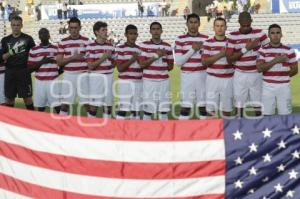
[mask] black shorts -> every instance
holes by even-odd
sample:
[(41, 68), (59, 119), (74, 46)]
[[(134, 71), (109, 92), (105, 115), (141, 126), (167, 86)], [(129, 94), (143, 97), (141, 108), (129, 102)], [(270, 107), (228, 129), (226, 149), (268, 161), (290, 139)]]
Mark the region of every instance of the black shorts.
[(5, 97), (9, 99), (12, 99), (17, 97), (24, 98), (31, 97), (32, 95), (32, 87), (31, 74), (25, 69), (10, 69), (5, 71), (5, 78), (4, 85)]

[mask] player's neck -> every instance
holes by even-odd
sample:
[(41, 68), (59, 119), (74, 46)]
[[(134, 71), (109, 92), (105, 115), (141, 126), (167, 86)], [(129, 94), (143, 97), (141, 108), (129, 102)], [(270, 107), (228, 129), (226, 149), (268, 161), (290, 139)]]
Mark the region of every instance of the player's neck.
[(215, 39), (218, 41), (222, 41), (226, 39), (226, 36), (224, 35), (219, 36), (221, 35), (215, 35)]
[(281, 42), (277, 43), (274, 43), (270, 42), (270, 45), (275, 48), (280, 47), (282, 45)]
[(156, 44), (160, 44), (162, 42), (161, 38), (157, 39), (158, 38), (152, 38), (151, 41)]
[(127, 46), (132, 47), (137, 46), (135, 45), (137, 44), (133, 43), (127, 41), (126, 44)]
[(22, 32), (18, 33), (12, 33), (12, 36), (16, 38), (20, 36), (22, 33)]
[(106, 41), (106, 39), (100, 38), (96, 38), (96, 42), (100, 44), (104, 44)]
[(71, 39), (79, 39), (80, 37), (80, 35), (72, 35), (74, 36), (70, 35)]
[(186, 33), (190, 36), (194, 37), (198, 36), (199, 32), (192, 32), (194, 33), (191, 32)]
[(48, 41), (43, 41), (42, 43), (41, 41), (41, 46), (45, 47), (49, 46), (50, 42)]

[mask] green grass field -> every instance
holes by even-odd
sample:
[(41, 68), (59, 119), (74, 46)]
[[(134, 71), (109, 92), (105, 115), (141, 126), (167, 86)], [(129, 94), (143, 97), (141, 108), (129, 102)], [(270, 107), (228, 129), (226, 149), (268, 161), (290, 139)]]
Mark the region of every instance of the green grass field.
[[(297, 74), (296, 76), (292, 78), (291, 85), (292, 91), (293, 113), (300, 113), (300, 74)], [(174, 67), (174, 70), (173, 70), (170, 75), (171, 79), (172, 100), (173, 104), (175, 104), (179, 103), (179, 88), (180, 74), (179, 76), (180, 71), (178, 67)], [(23, 103), (21, 99), (17, 99), (16, 104), (17, 107), (24, 108), (24, 107)], [(178, 106), (174, 107), (175, 112), (178, 114), (179, 110), (179, 106), (177, 105)], [(73, 114), (76, 115), (77, 113), (76, 108), (76, 104), (74, 107), (74, 111), (75, 110)], [(116, 79), (117, 77), (117, 73), (115, 73), (114, 75)], [(81, 111), (81, 114), (85, 115), (84, 111)], [(117, 101), (117, 99), (114, 100)]]

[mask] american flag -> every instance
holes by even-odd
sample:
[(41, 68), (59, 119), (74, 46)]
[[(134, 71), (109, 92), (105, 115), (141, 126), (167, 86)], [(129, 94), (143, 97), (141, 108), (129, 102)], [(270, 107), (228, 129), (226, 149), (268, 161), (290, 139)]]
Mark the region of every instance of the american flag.
[(73, 117), (66, 119), (54, 119), (48, 114), (0, 107), (0, 198), (82, 198), (86, 199), (93, 198), (171, 198), (199, 199), (244, 198), (298, 198), (300, 186), (298, 178), (300, 153), (298, 137), (299, 138), (300, 116), (292, 116), (271, 117), (260, 120), (238, 120), (226, 121), (218, 119), (199, 121), (123, 121), (109, 120), (106, 125), (97, 126), (102, 120)]

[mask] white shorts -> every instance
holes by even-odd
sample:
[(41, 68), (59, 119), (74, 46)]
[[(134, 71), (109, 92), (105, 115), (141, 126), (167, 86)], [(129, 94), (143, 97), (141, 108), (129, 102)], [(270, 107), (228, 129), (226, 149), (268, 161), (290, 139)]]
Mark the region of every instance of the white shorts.
[(141, 105), (142, 99), (141, 94), (142, 96), (142, 80), (125, 80), (119, 79), (118, 82), (118, 104), (119, 110), (124, 111), (140, 111), (141, 109)]
[(5, 101), (4, 88), (4, 73), (0, 74), (0, 104), (4, 104), (6, 100)]
[[(243, 108), (247, 106), (248, 105), (250, 105), (254, 107), (260, 107), (261, 105), (262, 80), (262, 74), (260, 73), (249, 73), (237, 71), (235, 71), (233, 82), (234, 94), (235, 106), (238, 108)], [(249, 104), (248, 102), (249, 99)]]
[(113, 75), (111, 74), (91, 73), (89, 73), (89, 104), (93, 106), (112, 106), (113, 104)]
[(207, 75), (206, 84), (206, 110), (210, 112), (217, 112), (218, 110), (227, 112), (231, 112), (233, 109), (233, 78), (222, 78), (209, 75)]
[(34, 106), (37, 107), (47, 107), (45, 106), (52, 107), (58, 106), (60, 105), (60, 101), (59, 97), (61, 96), (61, 82), (58, 80), (41, 80), (35, 79), (34, 88), (34, 98), (33, 96)]
[(75, 98), (78, 97), (79, 101), (79, 103), (83, 104), (87, 104), (88, 102), (88, 73), (73, 73), (65, 72), (64, 75), (62, 82), (61, 99), (61, 103), (66, 104), (72, 104), (75, 102)]
[(166, 112), (170, 111), (170, 97), (171, 93), (170, 90), (169, 79), (164, 80), (160, 81), (154, 81), (146, 79), (144, 79), (143, 82), (143, 108), (145, 112), (151, 113), (162, 112)]
[(205, 101), (206, 96), (205, 92), (206, 88), (206, 78), (207, 74), (205, 70), (200, 72), (195, 72), (187, 73), (181, 72), (180, 95), (181, 93), (181, 107), (190, 108), (195, 104), (199, 107), (202, 107), (206, 105)]
[(290, 83), (285, 83), (279, 84), (263, 82), (262, 94), (262, 98), (263, 108), (262, 110), (264, 115), (271, 115), (275, 114), (275, 110), (277, 106), (278, 114), (283, 115), (290, 114), (292, 113), (291, 90), (289, 84)]

